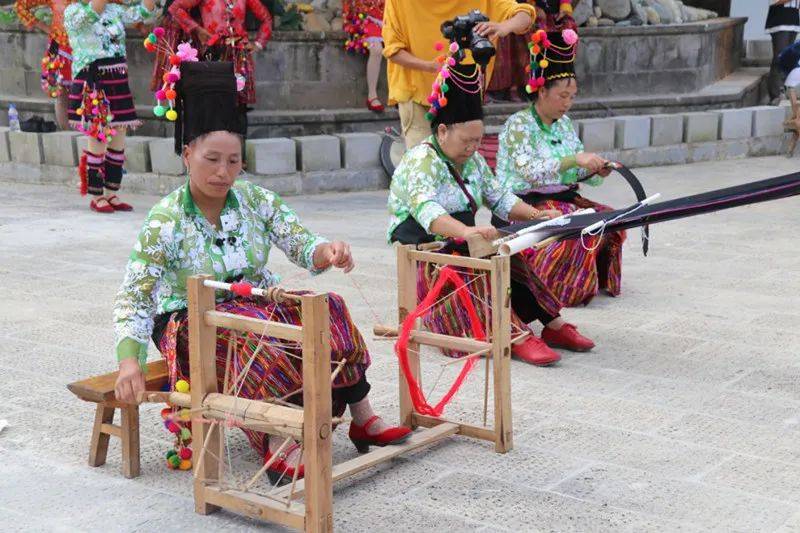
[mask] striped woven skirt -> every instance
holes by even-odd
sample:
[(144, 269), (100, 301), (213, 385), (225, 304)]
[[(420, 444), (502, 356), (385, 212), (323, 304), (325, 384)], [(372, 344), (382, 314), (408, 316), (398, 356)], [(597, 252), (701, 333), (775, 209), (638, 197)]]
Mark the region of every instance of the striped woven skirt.
[[(241, 386), (238, 397), (257, 400), (280, 400), (302, 406), (302, 354), (299, 344), (265, 337), (262, 344), (260, 335), (242, 332), (231, 333), (229, 329), (217, 328), (216, 359), (219, 391), (223, 389), (227, 369), (229, 387), (236, 379)], [(370, 356), (364, 340), (352, 321), (344, 300), (338, 295), (329, 293), (331, 362), (346, 361), (332, 384), (333, 388), (353, 386), (362, 378), (370, 364)], [(189, 380), (189, 355), (188, 320), (185, 313), (172, 313), (158, 344), (158, 348), (167, 361), (172, 387), (179, 378)], [(278, 304), (255, 298), (237, 298), (216, 305), (217, 311), (300, 326), (302, 321), (300, 304), (296, 302)], [(262, 458), (266, 449), (265, 434), (249, 430), (243, 430), (253, 448)], [(334, 400), (333, 416), (341, 416), (345, 409), (345, 403)], [(226, 368), (230, 342), (233, 344), (230, 361)]]
[[(469, 313), (461, 304), (454, 293), (455, 287), (446, 286), (437, 301), (422, 317), (423, 324), (431, 332), (459, 337), (473, 337)], [(511, 279), (520, 283), (528, 290), (540, 308), (549, 315), (558, 316), (561, 306), (559, 300), (537, 276), (532, 273), (524, 261), (511, 257)], [(463, 267), (453, 267), (461, 276), (472, 299), (478, 316), (488, 333), (491, 322), (491, 306), (490, 283), (488, 273)], [(418, 267), (417, 286), (418, 301), (422, 301), (438, 279), (438, 266), (430, 263), (420, 263)], [(515, 331), (528, 331), (527, 325), (511, 308), (512, 339)], [(449, 357), (464, 357), (467, 353), (450, 350), (442, 350)]]
[[(138, 127), (141, 123), (136, 114), (133, 96), (128, 83), (128, 67), (124, 57), (98, 59), (90, 66), (80, 71), (75, 77), (70, 87), (68, 115), (70, 125), (77, 129), (86, 123), (91, 115), (91, 110), (85, 105), (86, 99), (84, 93), (85, 86), (90, 90), (96, 90), (104, 96), (104, 101), (100, 103), (100, 107), (108, 110), (113, 117), (109, 120), (108, 125), (115, 127)], [(79, 115), (78, 109), (82, 110)]]
[[(543, 280), (565, 307), (588, 304), (601, 288), (612, 296), (618, 296), (621, 291), (621, 274), (622, 248), (626, 235), (624, 231), (606, 233), (602, 236), (571, 240), (559, 241), (539, 250), (528, 249), (520, 254), (534, 273)], [(572, 191), (549, 196), (533, 194), (524, 196), (523, 200), (540, 210), (555, 209), (566, 214), (580, 209), (593, 208), (598, 211), (610, 211), (610, 207), (589, 200)]]

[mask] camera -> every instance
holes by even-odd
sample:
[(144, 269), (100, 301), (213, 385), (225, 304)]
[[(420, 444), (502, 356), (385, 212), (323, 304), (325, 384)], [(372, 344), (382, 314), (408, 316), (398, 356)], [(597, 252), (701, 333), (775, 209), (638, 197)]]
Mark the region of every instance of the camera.
[(457, 62), (463, 61), (465, 48), (471, 50), (473, 58), (481, 67), (485, 67), (496, 52), (495, 48), (487, 38), (475, 33), (474, 29), (477, 24), (483, 22), (490, 22), (488, 17), (476, 9), (464, 15), (458, 16), (441, 24), (441, 32), (445, 38), (459, 45), (459, 50), (454, 56)]

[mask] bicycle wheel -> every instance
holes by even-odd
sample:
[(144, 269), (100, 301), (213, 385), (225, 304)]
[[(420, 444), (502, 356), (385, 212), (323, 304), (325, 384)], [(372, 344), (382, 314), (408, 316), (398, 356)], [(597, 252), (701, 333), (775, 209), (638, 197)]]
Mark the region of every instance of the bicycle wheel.
[(381, 166), (390, 180), (405, 151), (405, 145), (402, 139), (398, 140), (389, 135), (385, 135), (382, 140), (379, 152)]

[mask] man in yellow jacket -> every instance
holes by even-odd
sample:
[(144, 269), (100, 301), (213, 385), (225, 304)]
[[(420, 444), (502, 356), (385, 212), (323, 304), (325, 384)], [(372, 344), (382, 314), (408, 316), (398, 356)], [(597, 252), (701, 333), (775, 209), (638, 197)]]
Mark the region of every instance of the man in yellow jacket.
[[(444, 41), (440, 29), (442, 22), (478, 9), (491, 20), (475, 26), (476, 32), (494, 41), (511, 33), (524, 34), (531, 28), (536, 16), (535, 8), (527, 3), (519, 3), (515, 0), (386, 0), (383, 25), (384, 55), (388, 60), (389, 103), (398, 105), (402, 129), (407, 148), (411, 148), (424, 140), (431, 132), (429, 122), (424, 118), (428, 108), (427, 100), (440, 65), (434, 60), (439, 53), (435, 49), (435, 42)], [(492, 61), (487, 69), (487, 78), (491, 76)]]

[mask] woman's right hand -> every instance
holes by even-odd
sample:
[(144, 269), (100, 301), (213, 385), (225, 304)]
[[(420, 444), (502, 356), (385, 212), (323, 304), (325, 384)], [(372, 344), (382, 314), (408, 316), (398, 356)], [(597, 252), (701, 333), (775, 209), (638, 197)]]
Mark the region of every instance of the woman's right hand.
[(199, 40), (202, 45), (206, 45), (212, 36), (207, 30), (200, 26), (198, 26), (195, 31), (197, 39)]
[(118, 377), (115, 384), (115, 396), (118, 401), (126, 403), (137, 403), (137, 396), (139, 392), (145, 391), (145, 379), (142, 371), (136, 358), (128, 358), (120, 361), (119, 368)]
[(576, 161), (578, 166), (587, 170), (592, 173), (598, 173), (608, 164), (607, 160), (594, 153), (581, 152), (576, 155)]
[(485, 239), (491, 241), (495, 240), (499, 237), (499, 233), (495, 227), (491, 226), (466, 226), (462, 232), (461, 238), (466, 239), (471, 236), (477, 234), (481, 235)]

